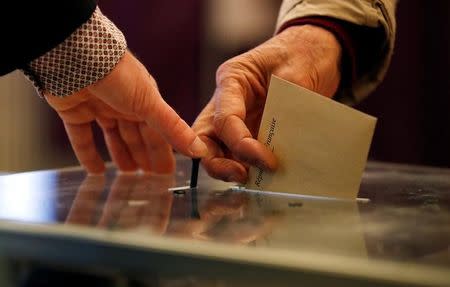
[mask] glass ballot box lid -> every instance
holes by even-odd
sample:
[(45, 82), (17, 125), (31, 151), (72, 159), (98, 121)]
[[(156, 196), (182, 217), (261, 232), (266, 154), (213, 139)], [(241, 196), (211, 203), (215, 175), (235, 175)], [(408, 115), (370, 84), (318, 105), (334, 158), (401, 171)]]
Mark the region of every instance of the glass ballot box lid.
[(302, 282), (313, 282), (324, 285), (340, 283), (347, 285), (388, 286), (450, 286), (450, 170), (370, 162), (365, 171), (357, 200), (344, 200), (322, 197), (301, 196), (301, 191), (289, 191), (297, 194), (252, 191), (213, 179), (200, 169), (197, 189), (189, 189), (191, 159), (177, 157), (177, 171), (172, 175), (120, 174), (110, 165), (105, 176), (87, 176), (81, 168), (31, 172), (0, 176), (0, 256), (50, 262), (88, 268), (120, 270), (124, 272), (157, 272), (182, 276), (206, 276), (211, 279), (221, 277), (239, 284), (268, 286), (275, 284), (298, 286)]

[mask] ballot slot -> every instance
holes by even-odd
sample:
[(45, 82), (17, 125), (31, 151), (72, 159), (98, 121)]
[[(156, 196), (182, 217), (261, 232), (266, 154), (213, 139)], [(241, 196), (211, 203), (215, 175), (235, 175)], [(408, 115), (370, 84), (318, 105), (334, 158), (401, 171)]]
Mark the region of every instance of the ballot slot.
[[(336, 197), (322, 196), (311, 195), (307, 195), (299, 193), (293, 193), (288, 191), (284, 192), (276, 192), (268, 190), (260, 191), (262, 190), (251, 189), (247, 188), (244, 186), (238, 185), (234, 185), (236, 186), (230, 186), (230, 189), (238, 191), (259, 192), (263, 192), (276, 195), (277, 194), (281, 196), (286, 196), (284, 195), (289, 194), (289, 196), (296, 196), (300, 198), (305, 198), (323, 200), (329, 200), (348, 201), (353, 201), (353, 199), (340, 198)], [(358, 197), (354, 200), (361, 203), (365, 203), (370, 202), (370, 198)]]

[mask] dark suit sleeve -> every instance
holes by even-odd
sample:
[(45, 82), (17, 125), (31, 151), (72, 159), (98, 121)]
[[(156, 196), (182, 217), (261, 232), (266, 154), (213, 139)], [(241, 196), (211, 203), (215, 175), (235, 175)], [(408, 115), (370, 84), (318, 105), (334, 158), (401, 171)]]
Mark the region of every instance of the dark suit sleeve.
[(95, 0), (39, 0), (33, 1), (7, 0), (5, 4), (0, 4), (0, 75), (6, 74), (16, 69), (21, 68), (34, 59), (44, 54), (62, 42), (80, 26), (89, 19), (95, 10), (97, 4)]

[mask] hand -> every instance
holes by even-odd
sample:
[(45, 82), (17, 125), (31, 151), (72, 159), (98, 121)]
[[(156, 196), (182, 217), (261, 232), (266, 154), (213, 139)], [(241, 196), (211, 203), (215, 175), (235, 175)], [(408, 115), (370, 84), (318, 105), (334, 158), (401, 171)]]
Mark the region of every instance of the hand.
[(103, 131), (106, 143), (111, 157), (121, 171), (133, 171), (139, 168), (145, 171), (150, 171), (158, 173), (169, 173), (174, 171), (175, 162), (169, 142), (177, 150), (188, 157), (203, 157), (207, 153), (205, 144), (201, 141), (189, 127), (161, 97), (154, 80), (142, 64), (127, 51), (111, 73), (101, 80), (74, 94), (63, 98), (56, 97), (49, 94), (45, 95), (46, 100), (57, 112), (63, 121), (71, 144), (78, 159), (89, 173), (102, 173), (104, 169), (104, 164), (95, 146), (91, 126), (92, 122), (97, 122)]
[[(167, 190), (175, 184), (175, 180), (173, 176), (165, 176), (145, 174), (118, 174), (109, 186), (104, 176), (87, 176), (80, 185), (67, 217), (64, 223), (71, 224), (84, 225), (127, 230), (136, 229), (150, 231), (154, 234), (161, 234), (165, 233), (169, 222), (173, 198), (173, 194)], [(102, 197), (106, 186), (108, 190), (108, 196), (105, 202)], [(100, 218), (96, 217), (100, 207)]]
[[(264, 237), (272, 232), (274, 228), (280, 221), (284, 214), (270, 210), (261, 210), (254, 205), (251, 205), (251, 197), (246, 193), (234, 192), (230, 190), (223, 193), (217, 194), (209, 192), (199, 193), (200, 197), (198, 203), (199, 218), (188, 217), (172, 217), (166, 232), (167, 235), (185, 238), (192, 238), (202, 240), (217, 242), (223, 242), (243, 244), (248, 244)], [(172, 214), (186, 214), (183, 209), (186, 208), (192, 208), (190, 195), (184, 199), (184, 204), (175, 203), (181, 198), (174, 199), (173, 211)]]
[(253, 165), (270, 171), (277, 169), (277, 160), (270, 150), (256, 140), (271, 74), (275, 75), (323, 95), (329, 97), (333, 96), (339, 86), (340, 76), (341, 46), (332, 33), (319, 27), (308, 25), (290, 27), (261, 45), (248, 52), (231, 59), (220, 66), (216, 75), (216, 89), (213, 96), (194, 123), (193, 128), (208, 147), (208, 155), (202, 159), (202, 163), (209, 174), (214, 177), (227, 181), (245, 182), (248, 176), (247, 171), (248, 165)]
[[(222, 194), (218, 194), (205, 192), (199, 192), (198, 205), (198, 218), (185, 214), (190, 214), (192, 210), (191, 195), (181, 198), (175, 199), (173, 207), (175, 216), (172, 217), (167, 231), (167, 235), (185, 238), (191, 238), (203, 240), (209, 240), (214, 241), (216, 235), (224, 235), (219, 233), (229, 225), (238, 225), (238, 222), (247, 217), (247, 213), (249, 198), (247, 194), (228, 191)], [(219, 241), (226, 241), (230, 238), (224, 238)], [(180, 217), (175, 215), (181, 214)]]
[[(106, 183), (106, 178), (103, 176), (86, 176), (85, 178), (78, 188), (77, 192), (68, 213), (65, 223), (69, 224), (84, 225), (88, 226), (90, 225), (94, 225), (95, 215), (96, 217), (96, 211), (102, 203), (102, 196)], [(64, 202), (64, 206), (69, 202)]]
[(103, 208), (101, 216), (98, 222), (98, 226), (106, 228), (124, 229), (138, 229), (144, 231), (151, 231), (152, 233), (161, 235), (165, 233), (169, 223), (173, 199), (173, 193), (168, 192), (168, 188), (173, 186), (175, 182), (173, 176), (148, 175), (126, 175), (117, 175), (111, 185), (108, 197)]

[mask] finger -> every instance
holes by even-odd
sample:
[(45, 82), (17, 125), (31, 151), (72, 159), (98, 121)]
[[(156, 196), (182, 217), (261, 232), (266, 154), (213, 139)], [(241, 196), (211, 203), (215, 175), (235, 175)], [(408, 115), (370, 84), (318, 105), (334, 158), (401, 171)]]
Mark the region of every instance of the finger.
[(128, 229), (135, 228), (139, 227), (141, 219), (145, 211), (145, 206), (141, 205), (139, 201), (135, 201), (134, 199), (131, 199), (126, 202), (124, 206), (121, 210), (118, 216), (117, 220), (115, 224), (116, 227), (122, 229)]
[(73, 124), (81, 124), (91, 122), (95, 120), (95, 115), (88, 103), (81, 103), (75, 108), (62, 111), (58, 111), (58, 114), (63, 121)]
[(87, 176), (83, 181), (78, 190), (69, 212), (65, 221), (67, 223), (85, 225), (89, 225), (93, 224), (93, 220), (95, 216), (95, 212), (104, 189), (105, 183), (105, 176)]
[(151, 170), (150, 158), (145, 145), (139, 129), (139, 123), (132, 122), (123, 120), (118, 120), (118, 126), (121, 137), (126, 144), (131, 155), (134, 160), (143, 171), (150, 172)]
[(111, 185), (106, 202), (102, 210), (102, 213), (98, 222), (99, 226), (107, 228), (112, 227), (117, 225), (117, 221), (120, 217), (122, 209), (127, 206), (130, 194), (135, 183), (135, 179), (134, 175), (117, 175)]
[(90, 92), (118, 111), (123, 113), (137, 116), (151, 126), (157, 129), (168, 142), (174, 146), (174, 148), (185, 155), (192, 157), (202, 157), (207, 154), (206, 147), (196, 135), (193, 131), (163, 99), (160, 95), (155, 82), (148, 73), (144, 66), (127, 51), (120, 61), (108, 76), (92, 85), (88, 87)]
[(208, 155), (202, 159), (202, 163), (205, 169), (210, 176), (225, 181), (244, 183), (246, 182), (248, 176), (246, 168), (240, 163), (236, 161), (231, 159), (225, 158), (223, 153), (218, 144), (209, 138), (201, 136), (202, 140), (204, 141), (208, 148)]
[(251, 133), (245, 123), (246, 111), (246, 104), (244, 98), (245, 88), (236, 80), (229, 80), (224, 82), (215, 90), (215, 96), (216, 100), (215, 105), (216, 111), (214, 119), (214, 125), (217, 136), (230, 150), (236, 158), (249, 164), (268, 170), (275, 170), (277, 166), (277, 162), (276, 158), (272, 152), (260, 142), (253, 138)]
[(176, 112), (160, 97), (153, 106), (153, 111), (151, 111), (144, 116), (146, 123), (155, 128), (165, 139), (169, 143), (178, 151), (186, 156), (200, 158), (204, 157), (207, 153), (206, 145), (202, 142), (184, 120), (180, 118)]
[(154, 129), (150, 127), (145, 123), (140, 123), (139, 128), (141, 134), (148, 154), (149, 154), (151, 167), (151, 171), (155, 173), (162, 174), (167, 174), (175, 172), (175, 158), (173, 154), (171, 146), (167, 143), (163, 137)]
[(90, 123), (82, 124), (74, 124), (64, 123), (65, 128), (73, 149), (81, 165), (86, 169), (88, 173), (95, 174), (103, 173), (105, 169), (104, 163), (97, 150), (94, 140), (92, 130)]
[(108, 119), (101, 118), (97, 118), (97, 122), (103, 131), (104, 136), (105, 140), (107, 146), (111, 157), (117, 166), (119, 170), (124, 171), (134, 171), (137, 169), (137, 165), (130, 153), (118, 130), (117, 121)]
[[(173, 192), (168, 192), (168, 188), (174, 185), (174, 176), (156, 176), (152, 175), (152, 176), (147, 177), (147, 184), (144, 191), (149, 202), (147, 203), (145, 212), (141, 220), (141, 225), (151, 229), (154, 234), (164, 234), (166, 231), (169, 224), (173, 201)], [(151, 188), (147, 188), (149, 184)]]
[(245, 167), (242, 163), (238, 162), (229, 156), (229, 150), (223, 146), (219, 139), (215, 135), (213, 124), (214, 120), (214, 98), (212, 98), (199, 115), (193, 125), (193, 129), (207, 146), (208, 150), (208, 154), (203, 158), (201, 163), (210, 176), (226, 181), (245, 182), (247, 178), (247, 171)]

